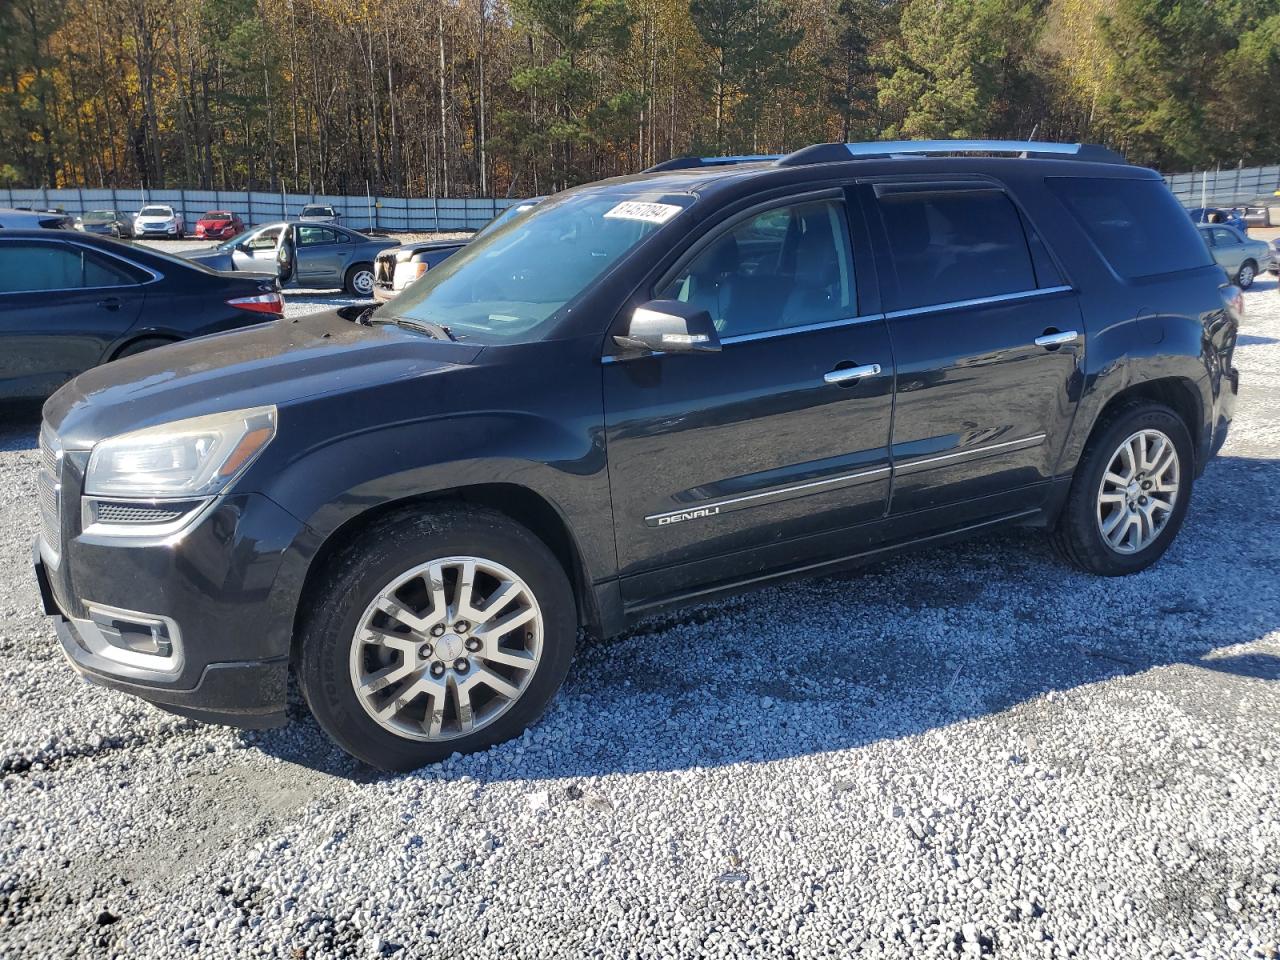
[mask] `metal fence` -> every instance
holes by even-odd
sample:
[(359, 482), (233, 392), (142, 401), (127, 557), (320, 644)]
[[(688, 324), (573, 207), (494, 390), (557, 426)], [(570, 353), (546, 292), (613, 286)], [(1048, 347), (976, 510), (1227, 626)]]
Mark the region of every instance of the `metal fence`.
[(340, 214), (342, 224), (361, 230), (432, 232), (476, 230), (505, 208), (521, 201), (517, 198), (441, 199), (430, 198), (412, 199), (383, 197), (285, 194), (236, 191), (87, 189), (0, 189), (0, 207), (60, 208), (76, 216), (93, 209), (112, 209), (134, 214), (147, 204), (166, 204), (183, 216), (189, 231), (207, 210), (226, 210), (238, 214), (249, 226), (297, 216), (305, 204), (313, 203), (331, 206)]
[[(0, 207), (58, 207), (76, 216), (93, 209), (116, 209), (132, 214), (148, 203), (170, 205), (183, 216), (189, 228), (207, 210), (229, 210), (239, 215), (249, 226), (297, 216), (304, 205), (312, 203), (334, 206), (343, 223), (356, 229), (396, 231), (433, 232), (474, 230), (520, 199), (490, 198), (467, 199), (433, 198), (412, 199), (384, 197), (287, 194), (235, 191), (91, 189), (0, 189)], [(1263, 198), (1272, 198), (1275, 206), (1280, 207), (1280, 197), (1273, 196), (1280, 187), (1280, 165), (1167, 175), (1165, 179), (1177, 199), (1189, 208), (1204, 206), (1238, 206)]]
[(1280, 198), (1274, 195), (1280, 188), (1280, 166), (1241, 168), (1169, 175), (1165, 179), (1174, 195), (1188, 208), (1241, 206), (1257, 200), (1263, 201), (1263, 205), (1280, 207)]

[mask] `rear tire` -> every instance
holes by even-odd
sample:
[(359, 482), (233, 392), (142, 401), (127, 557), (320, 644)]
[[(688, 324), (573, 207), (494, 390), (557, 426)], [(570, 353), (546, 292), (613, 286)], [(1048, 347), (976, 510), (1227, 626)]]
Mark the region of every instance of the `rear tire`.
[(1136, 400), (1107, 413), (1095, 427), (1076, 470), (1067, 501), (1051, 539), (1060, 553), (1077, 567), (1105, 577), (1136, 573), (1154, 564), (1168, 548), (1183, 522), (1192, 490), (1194, 470), (1192, 439), (1183, 420), (1170, 408), (1152, 401)]
[(458, 753), (471, 753), (515, 737), (540, 717), (566, 676), (574, 648), (578, 623), (572, 588), (551, 549), (527, 529), (494, 510), (454, 506), (427, 513), (394, 515), (377, 523), (330, 560), (300, 614), (297, 674), (303, 696), (320, 725), (341, 748), (363, 762), (390, 772), (411, 770)]
[(1255, 262), (1251, 260), (1247, 260), (1241, 267), (1237, 274), (1235, 281), (1236, 285), (1243, 289), (1247, 289), (1251, 287), (1257, 274), (1257, 266)]
[(374, 288), (374, 269), (372, 263), (358, 263), (348, 269), (344, 278), (344, 289), (351, 295), (366, 298), (372, 297)]

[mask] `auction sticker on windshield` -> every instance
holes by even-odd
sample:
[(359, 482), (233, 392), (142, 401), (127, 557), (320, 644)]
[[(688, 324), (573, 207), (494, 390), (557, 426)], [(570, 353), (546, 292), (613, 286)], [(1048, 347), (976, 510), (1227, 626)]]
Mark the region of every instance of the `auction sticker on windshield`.
[(617, 204), (604, 214), (605, 218), (625, 219), (660, 224), (665, 223), (679, 213), (683, 208), (677, 205), (653, 202), (633, 201), (624, 201)]

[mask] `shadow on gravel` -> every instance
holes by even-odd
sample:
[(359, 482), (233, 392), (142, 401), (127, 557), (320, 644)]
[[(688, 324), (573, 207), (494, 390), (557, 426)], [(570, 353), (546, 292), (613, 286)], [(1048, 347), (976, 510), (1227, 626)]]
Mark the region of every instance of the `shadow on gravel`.
[(1280, 343), (1280, 339), (1256, 335), (1240, 334), (1237, 338), (1237, 346), (1272, 345)]
[[(1180, 663), (1247, 680), (1280, 681), (1280, 656), (1264, 653), (1214, 655), (1215, 650), (1257, 640), (1280, 627), (1280, 542), (1271, 532), (1280, 528), (1280, 460), (1220, 457), (1197, 484), (1188, 523), (1164, 561), (1142, 574), (1116, 579), (1088, 576), (1060, 563), (1038, 531), (1020, 531), (907, 555), (844, 575), (804, 580), (644, 622), (619, 638), (581, 643), (567, 684), (542, 721), (522, 739), (410, 774), (409, 778), (470, 776), (481, 782), (584, 777), (773, 761), (892, 740), (1015, 708), (1036, 697)], [(289, 728), (245, 735), (266, 753), (341, 777), (364, 780), (369, 776), (330, 746), (304, 709), (296, 708)]]

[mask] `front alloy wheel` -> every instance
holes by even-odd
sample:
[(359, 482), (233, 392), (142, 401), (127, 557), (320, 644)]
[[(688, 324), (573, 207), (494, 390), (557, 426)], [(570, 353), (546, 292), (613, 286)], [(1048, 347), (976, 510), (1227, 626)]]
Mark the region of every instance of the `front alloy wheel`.
[(1108, 546), (1120, 554), (1133, 554), (1145, 549), (1159, 536), (1172, 515), (1179, 491), (1179, 461), (1173, 441), (1159, 430), (1148, 429), (1134, 433), (1123, 442), (1113, 455), (1098, 490), (1097, 507), (1098, 529)]
[(485, 728), (514, 705), (532, 678), (541, 654), (544, 628), (541, 611), (530, 587), (508, 567), (482, 557), (446, 557), (416, 566), (387, 584), (364, 612), (351, 649), (350, 678), (364, 709), (376, 722), (397, 735), (416, 740), (450, 740)]
[(577, 605), (563, 563), (538, 536), (509, 517), (483, 506), (445, 503), (411, 508), (379, 518), (325, 563), (300, 610), (296, 673), (301, 691), (318, 722), (339, 746), (360, 760), (386, 770), (409, 770), (461, 753), (483, 749), (517, 736), (540, 716), (567, 675), (578, 628)]

